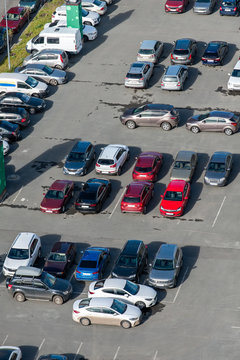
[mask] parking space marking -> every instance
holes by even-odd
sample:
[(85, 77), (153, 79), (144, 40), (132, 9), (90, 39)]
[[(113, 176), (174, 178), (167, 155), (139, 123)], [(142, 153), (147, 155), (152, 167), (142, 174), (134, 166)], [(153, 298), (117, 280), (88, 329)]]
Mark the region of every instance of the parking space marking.
[(40, 351), (45, 341), (45, 338), (44, 338), (41, 343), (39, 347), (38, 352)]
[(8, 338), (8, 333), (2, 343), (2, 347), (3, 346)]
[(125, 186), (124, 189), (119, 198), (112, 212), (109, 216), (108, 219), (112, 219), (111, 218), (116, 209), (119, 204), (120, 200), (121, 200), (126, 189), (125, 190)]
[(215, 218), (212, 225), (212, 229), (214, 227), (218, 217), (220, 213), (226, 199), (226, 197), (225, 195), (219, 209)]
[(158, 351), (159, 350), (157, 350), (154, 355), (153, 360), (156, 360), (157, 359)]
[(116, 360), (118, 355), (119, 349), (120, 351), (120, 346), (118, 346), (118, 347), (115, 354), (113, 358), (113, 360)]
[(76, 360), (77, 356), (78, 356), (80, 351), (83, 344), (83, 342), (81, 342), (79, 346), (75, 355), (74, 360)]
[(180, 286), (179, 286), (175, 296), (173, 300), (173, 304), (174, 304), (177, 298), (181, 288), (184, 282), (186, 275), (188, 271), (189, 267), (187, 267), (185, 272), (184, 273)]
[(240, 326), (231, 326), (232, 329), (240, 329)]
[(13, 204), (16, 200), (21, 192), (23, 188), (23, 185), (19, 190), (17, 194), (13, 200), (12, 203)]

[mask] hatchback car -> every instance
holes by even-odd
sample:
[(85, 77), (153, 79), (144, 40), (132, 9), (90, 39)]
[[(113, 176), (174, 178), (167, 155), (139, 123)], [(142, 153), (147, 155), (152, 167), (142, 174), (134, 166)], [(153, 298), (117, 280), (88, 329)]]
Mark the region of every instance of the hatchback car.
[(60, 305), (69, 299), (72, 293), (72, 287), (70, 281), (65, 280), (57, 278), (41, 269), (34, 267), (20, 266), (16, 271), (13, 277), (6, 279), (6, 286), (9, 292), (17, 301), (22, 302), (27, 299), (40, 300), (45, 300), (53, 301), (56, 305)]
[(19, 127), (17, 124), (14, 124), (4, 120), (0, 120), (0, 135), (3, 140), (6, 140), (10, 142), (14, 142), (20, 140), (21, 140), (22, 137), (20, 132)]
[(222, 17), (224, 15), (231, 16), (239, 16), (240, 10), (240, 1), (238, 0), (222, 0), (221, 4), (220, 5), (220, 9), (219, 13)]
[(211, 158), (206, 168), (206, 170), (204, 178), (204, 183), (208, 185), (219, 186), (224, 186), (226, 185), (232, 168), (233, 158), (232, 154), (228, 152), (215, 152), (211, 157)]
[(116, 261), (112, 270), (111, 275), (114, 278), (121, 278), (137, 282), (138, 283), (141, 275), (147, 268), (148, 257), (148, 253), (147, 246), (140, 240), (128, 240), (125, 244), (119, 256)]
[(184, 65), (170, 65), (172, 66), (168, 66), (162, 78), (161, 83), (161, 89), (166, 90), (183, 90), (185, 81), (187, 79), (188, 75), (188, 67)]
[(135, 213), (139, 213), (146, 214), (147, 212), (147, 206), (151, 199), (152, 199), (154, 192), (154, 184), (146, 181), (135, 181), (128, 185), (124, 194), (121, 201), (121, 212), (124, 213), (128, 212)]
[(38, 80), (43, 81), (53, 86), (55, 86), (63, 84), (67, 82), (67, 75), (65, 71), (57, 69), (54, 69), (46, 65), (40, 64), (28, 64), (28, 65), (21, 67), (17, 67), (15, 70), (16, 73), (20, 73), (28, 75)]
[(107, 297), (116, 298), (139, 307), (140, 309), (147, 308), (154, 306), (157, 302), (157, 292), (152, 288), (148, 286), (140, 284), (136, 284), (128, 280), (123, 279), (111, 278), (107, 278), (109, 279), (92, 282), (89, 286), (88, 297), (92, 298), (99, 297)]
[(40, 64), (49, 66), (57, 69), (62, 70), (66, 68), (68, 64), (68, 57), (67, 53), (63, 50), (53, 49), (44, 49), (36, 53), (30, 55), (26, 57), (23, 61), (23, 66), (25, 66), (29, 64)]
[[(29, 10), (28, 8), (20, 7), (11, 7), (7, 12), (7, 24), (9, 29), (14, 33), (18, 32), (24, 26), (27, 21), (29, 21)], [(6, 27), (6, 18), (5, 15), (0, 23), (0, 27)]]
[(24, 108), (19, 107), (13, 108), (15, 107), (2, 107), (4, 108), (0, 108), (0, 120), (8, 121), (9, 122), (20, 126), (20, 128), (24, 128), (30, 123), (30, 119), (29, 114)]
[(102, 149), (102, 151), (100, 154), (96, 163), (95, 170), (97, 174), (99, 174), (120, 175), (121, 174), (124, 163), (129, 159), (129, 149), (126, 145), (112, 144), (111, 144)]
[(227, 42), (221, 41), (211, 41), (207, 46), (202, 57), (202, 64), (205, 65), (209, 65), (213, 66), (222, 65), (225, 57), (228, 52), (229, 48)]
[(135, 166), (133, 170), (132, 175), (133, 180), (140, 180), (149, 181), (153, 182), (157, 180), (159, 170), (161, 169), (163, 162), (163, 156), (161, 153), (155, 152), (145, 152), (140, 154), (137, 158), (137, 160)]
[(19, 347), (9, 346), (0, 346), (0, 359), (3, 360), (21, 360), (22, 358), (22, 353), (20, 348)]
[(150, 62), (136, 62), (131, 65), (131, 66), (125, 78), (125, 87), (138, 88), (148, 88), (150, 79), (153, 74), (154, 64)]
[(111, 182), (107, 179), (103, 179), (91, 178), (85, 183), (80, 191), (75, 203), (75, 208), (82, 213), (97, 213), (101, 211), (104, 202), (109, 195), (111, 191)]
[(95, 159), (95, 148), (92, 144), (91, 142), (85, 141), (78, 141), (73, 147), (70, 152), (66, 158), (63, 168), (63, 173), (69, 175), (74, 175), (81, 176), (86, 175), (92, 163)]
[(165, 12), (180, 13), (181, 13), (185, 12), (187, 7), (189, 3), (189, 0), (167, 0), (165, 4)]
[(152, 286), (156, 288), (171, 288), (175, 287), (177, 283), (177, 279), (183, 263), (183, 256), (181, 248), (174, 244), (162, 244), (159, 248), (153, 262), (150, 266), (149, 277), (148, 275), (147, 283)]
[(163, 130), (168, 131), (174, 127), (178, 126), (179, 118), (179, 114), (176, 110), (172, 105), (156, 104), (148, 104), (135, 108), (131, 108), (125, 111), (120, 117), (121, 123), (127, 126), (128, 129), (133, 129), (139, 126), (152, 126), (161, 127)]
[(232, 74), (228, 74), (230, 77), (227, 85), (228, 91), (239, 91), (240, 89), (240, 59), (239, 59), (233, 69)]
[(51, 250), (49, 255), (47, 257), (44, 265), (43, 270), (57, 277), (66, 277), (67, 272), (74, 263), (76, 254), (76, 246), (74, 243), (70, 242), (56, 242), (53, 246)]
[(175, 42), (174, 41), (174, 46), (170, 56), (171, 56), (171, 63), (174, 64), (181, 64), (192, 65), (197, 52), (197, 43), (196, 41), (192, 39), (184, 38), (185, 39), (180, 39)]
[(155, 63), (157, 63), (159, 59), (162, 54), (164, 49), (164, 45), (161, 41), (155, 40), (144, 40), (141, 44), (140, 48), (137, 55), (137, 61), (139, 62), (144, 61)]
[(32, 13), (38, 10), (39, 6), (43, 4), (43, 1), (41, 0), (20, 0), (19, 2), (19, 6), (21, 7), (25, 7), (29, 9), (31, 13)]
[(36, 261), (41, 255), (41, 239), (34, 233), (27, 232), (23, 232), (18, 234), (11, 247), (4, 261), (3, 268), (3, 272), (4, 276), (13, 276), (15, 272), (19, 266), (33, 266)]
[(107, 266), (110, 260), (110, 251), (108, 248), (100, 247), (89, 247), (84, 251), (79, 263), (77, 266), (75, 273), (75, 279), (79, 281), (91, 281), (101, 279), (104, 275)]
[(100, 15), (104, 15), (106, 13), (107, 9), (107, 5), (105, 1), (95, 0), (82, 0), (81, 5), (82, 3), (82, 8), (88, 11), (91, 11), (96, 12)]
[(216, 0), (195, 0), (195, 2), (193, 8), (193, 12), (199, 14), (211, 14), (213, 12), (216, 2)]
[(56, 214), (60, 213), (64, 213), (66, 209), (66, 205), (72, 197), (74, 193), (74, 184), (72, 181), (66, 180), (56, 180), (50, 187), (46, 194), (44, 194), (44, 198), (41, 203), (40, 208), (41, 211), (45, 213), (52, 213)]
[(188, 151), (184, 150), (185, 151), (179, 151), (174, 161), (170, 175), (170, 181), (179, 179), (180, 180), (184, 180), (188, 182), (190, 182), (191, 181), (195, 171), (197, 163), (198, 157), (196, 152), (192, 151)]
[(124, 303), (121, 300), (108, 297), (109, 298), (102, 298), (91, 298), (76, 300), (73, 305), (72, 318), (75, 321), (82, 324), (83, 326), (87, 326), (91, 324), (97, 324), (112, 325), (121, 326), (126, 329), (139, 325), (141, 321), (142, 315), (141, 310), (137, 307), (133, 305)]
[(168, 185), (163, 195), (161, 195), (160, 210), (160, 214), (166, 217), (178, 217), (182, 215), (187, 204), (190, 194), (190, 184), (187, 182), (183, 180), (172, 180)]
[(16, 92), (8, 92), (7, 94), (0, 96), (0, 109), (11, 106), (17, 108), (21, 107), (27, 110), (30, 114), (34, 114), (38, 111), (42, 111), (46, 108), (46, 104), (45, 100), (31, 96), (22, 93)]
[(196, 134), (201, 131), (223, 132), (227, 135), (231, 135), (239, 130), (240, 121), (240, 117), (231, 112), (217, 111), (213, 111), (208, 113), (193, 116), (187, 120), (186, 128)]

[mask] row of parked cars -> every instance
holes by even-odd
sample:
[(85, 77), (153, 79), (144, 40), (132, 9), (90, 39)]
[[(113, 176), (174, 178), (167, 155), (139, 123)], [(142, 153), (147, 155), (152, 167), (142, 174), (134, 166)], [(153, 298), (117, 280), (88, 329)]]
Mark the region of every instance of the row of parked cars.
[[(239, 16), (240, 8), (239, 0), (222, 0), (220, 6), (219, 11), (219, 13), (222, 17), (223, 15), (230, 16)], [(193, 8), (193, 12), (197, 14), (209, 15), (213, 12), (215, 7), (217, 3), (217, 0), (195, 0), (194, 3)], [(190, 2), (190, 0), (167, 0), (165, 4), (165, 12), (170, 13), (168, 12), (175, 13), (181, 13), (185, 12)]]

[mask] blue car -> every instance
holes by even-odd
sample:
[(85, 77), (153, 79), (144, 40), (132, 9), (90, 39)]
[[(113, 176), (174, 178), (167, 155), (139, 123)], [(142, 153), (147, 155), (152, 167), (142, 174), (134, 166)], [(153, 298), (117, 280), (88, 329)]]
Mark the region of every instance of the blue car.
[(228, 52), (228, 46), (227, 42), (221, 41), (211, 41), (207, 46), (205, 51), (202, 57), (202, 64), (205, 65), (209, 65), (214, 66), (219, 65), (223, 65), (223, 62), (224, 58)]
[(240, 8), (240, 1), (238, 0), (223, 0), (220, 6), (220, 12), (219, 12), (221, 16), (225, 15), (230, 16), (239, 16)]
[(98, 247), (89, 247), (84, 251), (79, 263), (75, 272), (75, 279), (79, 281), (92, 281), (101, 279), (105, 270), (110, 259), (110, 251), (108, 248)]

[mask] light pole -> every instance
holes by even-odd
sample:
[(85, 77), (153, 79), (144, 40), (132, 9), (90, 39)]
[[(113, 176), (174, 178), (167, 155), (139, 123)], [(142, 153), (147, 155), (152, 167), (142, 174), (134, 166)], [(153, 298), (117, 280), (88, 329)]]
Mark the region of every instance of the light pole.
[(5, 24), (6, 28), (7, 40), (7, 46), (8, 62), (8, 66), (9, 70), (11, 69), (10, 56), (9, 41), (8, 25), (7, 14), (6, 4), (6, 0), (4, 0), (5, 8)]

